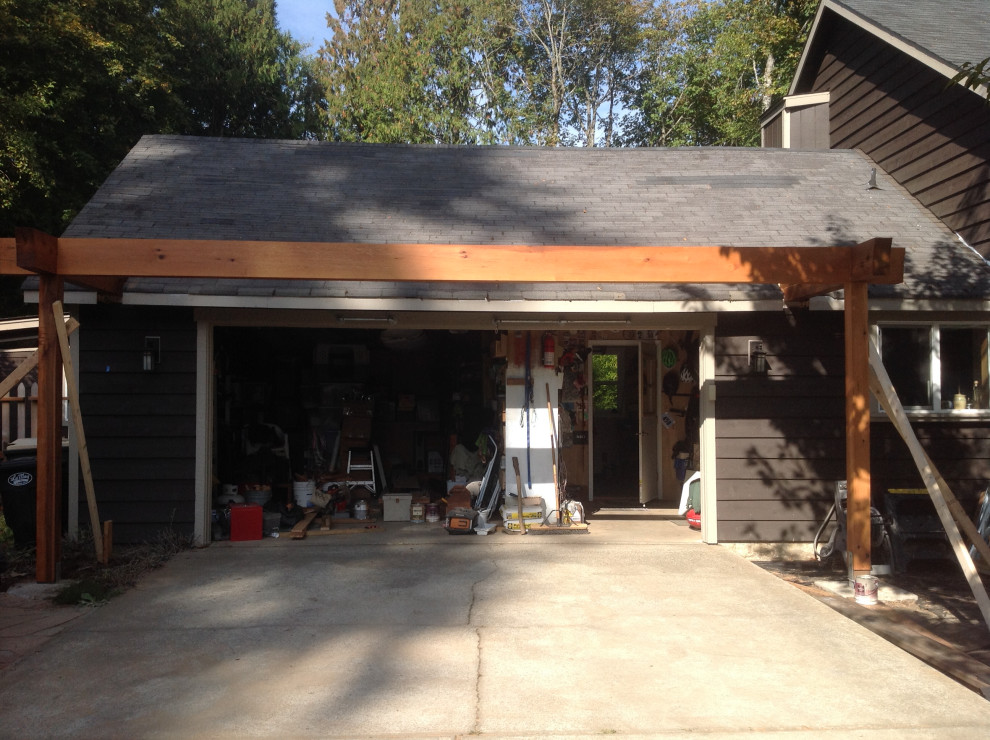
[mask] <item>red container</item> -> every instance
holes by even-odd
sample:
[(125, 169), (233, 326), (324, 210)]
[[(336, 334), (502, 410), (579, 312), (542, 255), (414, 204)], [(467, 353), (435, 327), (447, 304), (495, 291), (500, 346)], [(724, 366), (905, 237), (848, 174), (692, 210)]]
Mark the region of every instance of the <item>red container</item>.
[(231, 503), (230, 508), (230, 541), (237, 541), (258, 540), (263, 538), (263, 519), (262, 506), (256, 504), (238, 503)]

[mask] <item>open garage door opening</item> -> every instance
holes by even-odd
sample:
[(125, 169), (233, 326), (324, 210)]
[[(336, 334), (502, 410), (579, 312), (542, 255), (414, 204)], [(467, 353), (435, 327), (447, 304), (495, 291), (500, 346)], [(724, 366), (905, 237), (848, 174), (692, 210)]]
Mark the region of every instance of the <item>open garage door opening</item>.
[[(476, 479), (492, 443), (502, 448), (505, 376), (505, 362), (491, 331), (216, 327), (214, 337), (214, 500), (221, 505), (230, 502), (266, 503), (266, 515), (279, 513), (280, 504), (296, 504), (319, 488), (339, 490), (335, 516), (354, 515), (354, 505), (362, 501), (374, 514), (384, 493), (402, 493), (422, 502), (437, 501), (447, 493), (448, 483), (464, 477)], [(214, 537), (226, 535), (214, 525)]]

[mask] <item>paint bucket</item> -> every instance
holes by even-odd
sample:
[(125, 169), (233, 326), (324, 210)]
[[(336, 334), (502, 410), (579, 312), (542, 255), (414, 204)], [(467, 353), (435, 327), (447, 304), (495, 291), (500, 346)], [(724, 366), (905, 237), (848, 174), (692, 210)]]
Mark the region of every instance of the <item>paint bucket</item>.
[(428, 523), (438, 523), (440, 519), (439, 510), (439, 504), (435, 503), (430, 503), (426, 505), (425, 519)]
[(412, 503), (410, 510), (410, 517), (412, 522), (419, 523), (423, 523), (425, 520), (425, 504), (421, 503)]
[(358, 520), (363, 520), (367, 519), (368, 513), (368, 505), (366, 500), (357, 500), (354, 505), (354, 517)]
[(855, 601), (860, 604), (867, 605), (877, 605), (878, 580), (875, 576), (869, 575), (863, 575), (856, 578), (854, 589), (855, 593)]
[(245, 489), (243, 496), (244, 502), (263, 506), (272, 498), (271, 488), (267, 486), (249, 487)]
[(315, 482), (311, 480), (306, 481), (293, 481), (293, 494), (295, 503), (302, 508), (310, 508), (312, 505), (312, 498), (315, 491)]

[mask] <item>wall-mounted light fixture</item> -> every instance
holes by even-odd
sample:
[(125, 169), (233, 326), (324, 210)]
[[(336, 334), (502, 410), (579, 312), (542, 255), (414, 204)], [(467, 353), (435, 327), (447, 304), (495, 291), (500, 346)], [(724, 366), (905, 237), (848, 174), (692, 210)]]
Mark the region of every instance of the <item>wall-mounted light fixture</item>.
[(755, 340), (751, 339), (748, 343), (749, 363), (750, 369), (753, 374), (764, 375), (768, 374), (767, 354), (762, 340)]
[(161, 341), (159, 336), (146, 336), (144, 339), (144, 347), (142, 361), (142, 367), (143, 371), (150, 372), (155, 370), (161, 362)]

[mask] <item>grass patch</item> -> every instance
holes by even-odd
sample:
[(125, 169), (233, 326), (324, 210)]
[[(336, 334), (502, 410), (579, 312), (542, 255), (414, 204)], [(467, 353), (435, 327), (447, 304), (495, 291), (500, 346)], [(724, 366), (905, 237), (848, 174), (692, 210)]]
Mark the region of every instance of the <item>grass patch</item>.
[(69, 584), (58, 592), (53, 599), (56, 604), (70, 605), (74, 604), (96, 606), (102, 605), (118, 592), (99, 580), (89, 578)]

